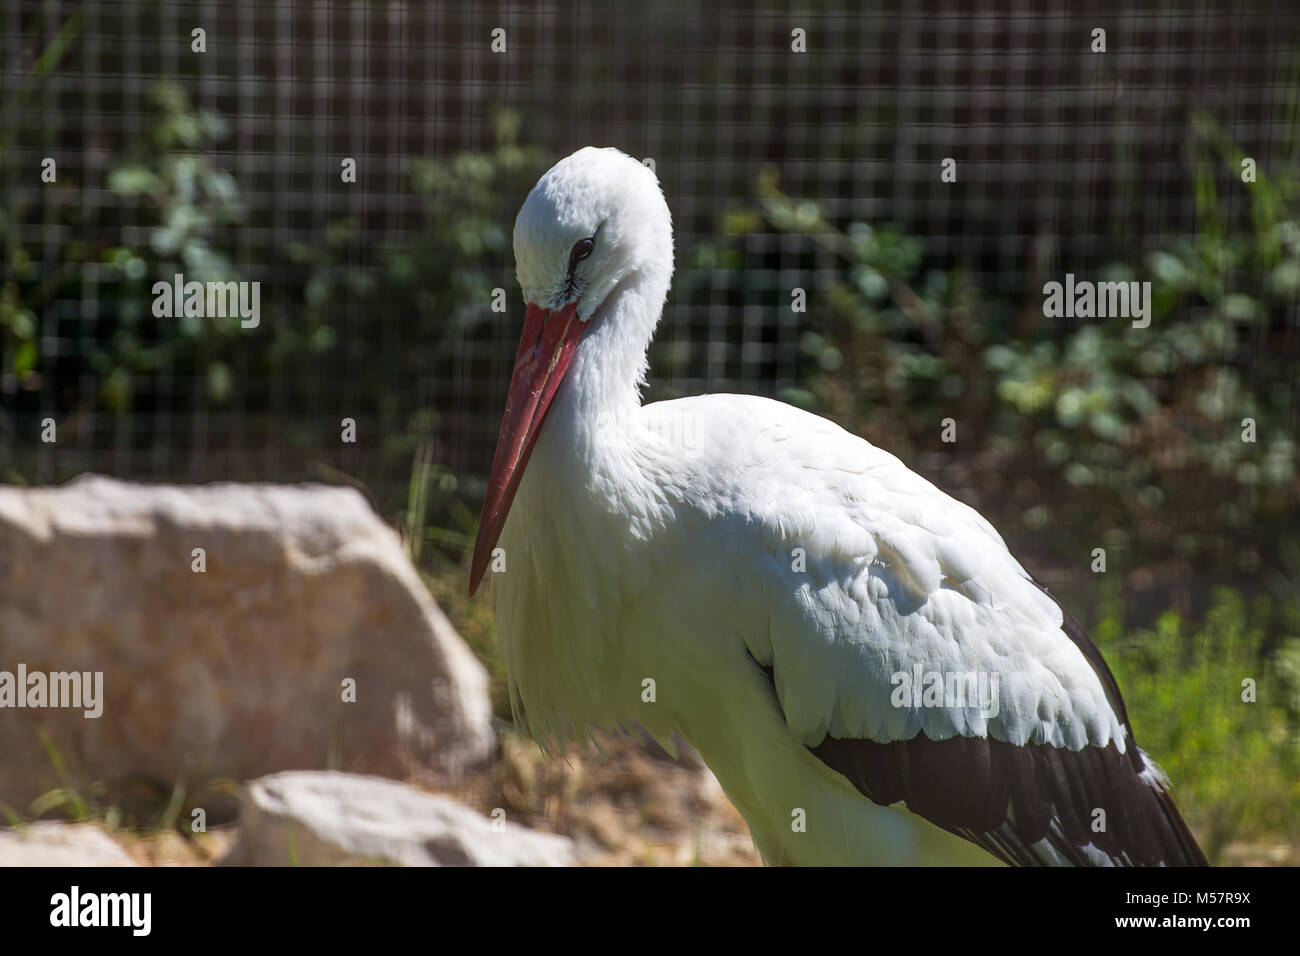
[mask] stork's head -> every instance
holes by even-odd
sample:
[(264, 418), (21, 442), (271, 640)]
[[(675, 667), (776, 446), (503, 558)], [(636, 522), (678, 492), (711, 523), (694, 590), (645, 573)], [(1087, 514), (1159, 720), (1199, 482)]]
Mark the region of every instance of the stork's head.
[[(586, 147), (565, 158), (545, 173), (529, 194), (517, 218), (514, 233), (516, 272), (526, 303), (524, 326), (514, 366), (503, 422), (492, 465), (471, 568), (470, 593), (475, 593), (495, 547), (544, 419), (581, 346), (598, 351), (606, 371), (623, 372), (630, 386), (644, 373), (644, 352), (673, 272), (670, 213), (652, 170), (616, 149)], [(616, 310), (611, 306), (625, 294), (640, 307)], [(621, 368), (630, 359), (631, 369)]]
[(528, 306), (557, 311), (573, 305), (576, 318), (584, 324), (594, 318), (610, 293), (625, 279), (640, 270), (672, 268), (672, 239), (670, 215), (653, 171), (615, 148), (586, 147), (574, 153), (553, 166), (532, 189), (515, 221), (514, 238), (517, 277)]

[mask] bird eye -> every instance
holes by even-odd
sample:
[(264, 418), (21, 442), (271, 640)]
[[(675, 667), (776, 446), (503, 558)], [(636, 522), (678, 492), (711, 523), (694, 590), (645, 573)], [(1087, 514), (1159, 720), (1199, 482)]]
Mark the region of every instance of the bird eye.
[(594, 249), (594, 237), (590, 237), (579, 240), (571, 250), (570, 261), (571, 266), (588, 257)]

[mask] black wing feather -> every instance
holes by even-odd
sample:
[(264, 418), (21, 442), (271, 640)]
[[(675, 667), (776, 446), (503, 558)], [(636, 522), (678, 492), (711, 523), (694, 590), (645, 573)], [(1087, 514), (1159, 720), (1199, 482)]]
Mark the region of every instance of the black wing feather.
[[(903, 802), (910, 811), (979, 846), (1006, 863), (1016, 865), (1076, 864), (1204, 866), (1207, 861), (1166, 790), (1153, 776), (1142, 777), (1146, 765), (1134, 739), (1120, 690), (1102, 655), (1078, 622), (1062, 607), (1063, 632), (1079, 648), (1103, 684), (1109, 702), (1127, 732), (1123, 754), (1113, 740), (1104, 747), (1089, 745), (1077, 751), (1045, 744), (1016, 745), (992, 739), (960, 735), (938, 742), (921, 733), (911, 739), (882, 743), (866, 739), (826, 738), (810, 752), (850, 781), (864, 796), (883, 806)], [(1105, 829), (1094, 831), (1094, 812), (1105, 810)], [(765, 671), (775, 690), (773, 669), (764, 666)]]

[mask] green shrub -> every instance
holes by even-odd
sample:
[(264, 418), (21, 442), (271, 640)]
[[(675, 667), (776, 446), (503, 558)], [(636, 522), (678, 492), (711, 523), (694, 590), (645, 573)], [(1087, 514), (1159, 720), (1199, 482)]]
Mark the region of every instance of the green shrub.
[(1171, 611), (1161, 615), (1153, 628), (1124, 631), (1123, 610), (1112, 586), (1103, 603), (1103, 617), (1093, 633), (1123, 690), (1136, 738), (1170, 776), (1177, 801), (1199, 833), (1212, 862), (1230, 841), (1253, 841), (1269, 835), (1300, 841), (1300, 658), (1300, 601), (1279, 605), (1264, 595), (1250, 601), (1227, 587), (1216, 590), (1209, 613), (1200, 625), (1190, 626)]

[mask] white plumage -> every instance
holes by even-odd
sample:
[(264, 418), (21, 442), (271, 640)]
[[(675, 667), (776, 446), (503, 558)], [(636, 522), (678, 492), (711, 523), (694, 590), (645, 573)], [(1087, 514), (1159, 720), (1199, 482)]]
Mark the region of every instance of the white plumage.
[[(641, 406), (647, 351), (672, 276), (671, 223), (654, 174), (619, 151), (587, 148), (560, 162), (539, 181), (519, 214), (514, 235), (518, 277), (529, 307), (471, 572), (474, 591), (499, 545), (493, 583), (498, 631), (517, 717), (542, 744), (563, 748), (565, 738), (639, 721), (666, 747), (676, 731), (697, 748), (748, 822), (768, 862), (814, 864), (993, 862), (1052, 863), (1203, 863), (1156, 770), (1135, 748), (1115, 683), (1084, 633), (1025, 572), (987, 521), (907, 469), (898, 459), (819, 417), (761, 398), (720, 394)], [(898, 675), (956, 675), (956, 685), (997, 690), (995, 699), (914, 698)]]

